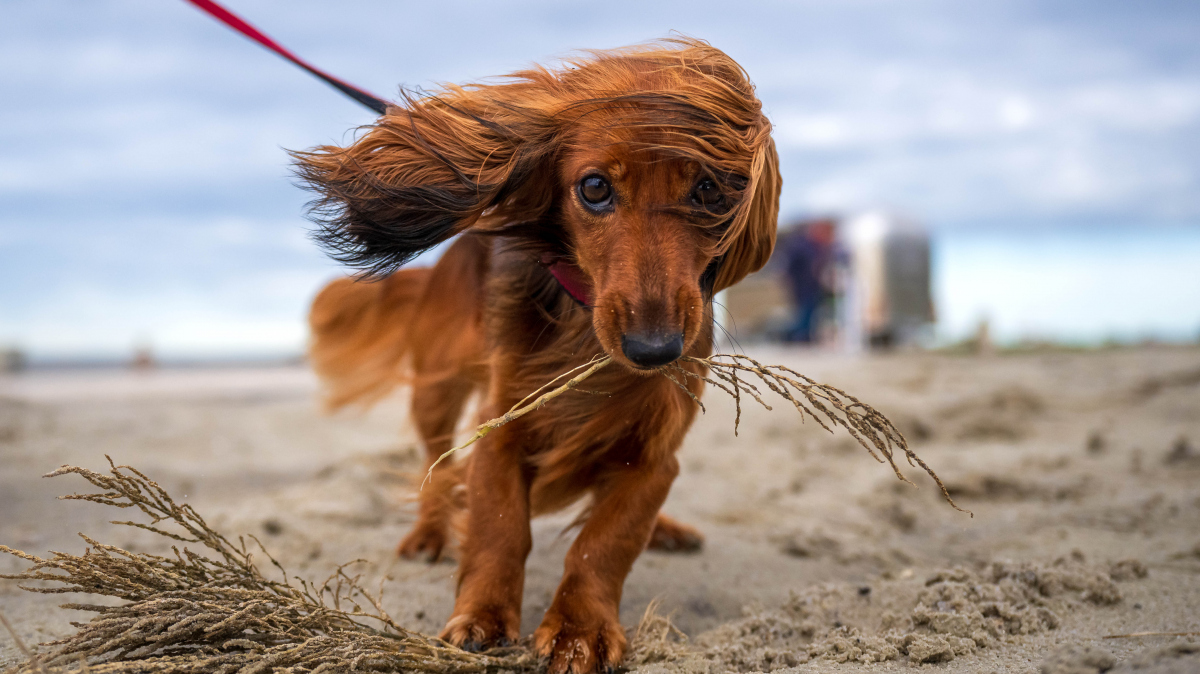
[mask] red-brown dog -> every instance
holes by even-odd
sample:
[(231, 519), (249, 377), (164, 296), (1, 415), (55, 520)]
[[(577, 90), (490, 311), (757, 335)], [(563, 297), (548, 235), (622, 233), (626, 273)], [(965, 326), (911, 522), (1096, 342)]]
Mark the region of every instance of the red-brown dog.
[[(318, 236), (337, 258), (384, 279), (376, 284), (342, 279), (323, 290), (312, 308), (313, 362), (328, 386), (333, 405), (374, 400), (412, 372), (414, 417), (431, 462), (451, 446), (453, 430), (470, 394), (484, 392), (482, 415), (494, 418), (552, 378), (605, 352), (616, 362), (587, 381), (586, 388), (605, 393), (572, 392), (484, 437), (460, 466), (439, 466), (421, 495), (419, 521), (399, 547), (400, 555), (439, 557), (447, 544), (454, 484), (466, 482), (466, 526), (460, 552), (457, 601), (442, 637), (465, 648), (489, 647), (518, 639), (525, 562), (531, 546), (530, 518), (591, 497), (587, 518), (566, 557), (564, 577), (533, 641), (553, 672), (588, 672), (620, 663), (627, 643), (617, 615), (624, 579), (647, 544), (670, 548), (699, 546), (699, 533), (658, 513), (679, 470), (675, 455), (697, 409), (686, 393), (653, 371), (685, 356), (708, 356), (713, 342), (712, 295), (763, 266), (774, 245), (780, 181), (770, 125), (742, 68), (724, 53), (700, 41), (680, 40), (594, 54), (556, 70), (534, 69), (497, 84), (447, 87), (436, 95), (407, 98), (347, 147), (325, 147), (296, 155), (300, 176), (322, 196), (314, 210), (322, 227)], [(394, 270), (416, 254), (462, 232), (433, 269)], [(686, 378), (697, 397), (703, 385)]]

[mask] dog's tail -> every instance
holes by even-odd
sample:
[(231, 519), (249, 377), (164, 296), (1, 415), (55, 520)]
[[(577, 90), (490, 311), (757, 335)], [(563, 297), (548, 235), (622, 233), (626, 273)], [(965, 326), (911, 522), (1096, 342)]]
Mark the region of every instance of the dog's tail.
[(406, 357), (410, 349), (409, 330), (432, 271), (429, 267), (398, 270), (381, 281), (369, 282), (348, 277), (335, 280), (323, 289), (314, 300), (309, 317), (312, 338), (309, 354), (312, 365), (322, 381), (324, 402), (331, 411), (351, 404), (371, 405), (406, 381)]

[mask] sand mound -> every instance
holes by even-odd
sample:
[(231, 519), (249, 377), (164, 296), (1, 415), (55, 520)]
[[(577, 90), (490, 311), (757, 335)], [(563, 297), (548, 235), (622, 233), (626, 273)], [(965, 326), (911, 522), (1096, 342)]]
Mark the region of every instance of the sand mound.
[(957, 440), (974, 441), (1018, 441), (1031, 434), (1031, 424), (1045, 412), (1047, 406), (1043, 398), (1032, 391), (1018, 386), (1007, 386), (996, 390), (985, 396), (964, 401), (941, 410), (940, 417), (951, 424), (955, 429), (952, 434)]
[[(973, 570), (961, 567), (938, 571), (921, 585), (914, 581), (887, 581), (875, 586), (823, 585), (793, 595), (779, 609), (754, 611), (741, 620), (718, 628), (699, 639), (707, 658), (724, 667), (740, 671), (772, 671), (817, 659), (867, 663), (906, 659), (912, 664), (942, 662), (1059, 627), (1061, 612), (1120, 603), (1122, 596), (1116, 583), (1146, 576), (1145, 566), (1133, 559), (1105, 565), (1091, 565), (1066, 557), (1049, 564), (1022, 563), (1018, 564), (994, 563)], [(871, 611), (872, 603), (885, 606), (881, 613)]]
[(1165, 647), (1149, 649), (1117, 667), (1117, 659), (1106, 648), (1089, 645), (1069, 645), (1054, 652), (1043, 661), (1039, 669), (1040, 674), (1192, 674), (1200, 670), (1200, 643), (1178, 643)]
[(1087, 645), (1083, 646), (1070, 645), (1059, 649), (1052, 653), (1044, 660), (1039, 669), (1040, 674), (1099, 674), (1110, 671), (1115, 665), (1117, 661), (1113, 654), (1105, 648)]
[(1141, 674), (1193, 674), (1200, 670), (1200, 643), (1178, 643), (1164, 647), (1150, 650), (1111, 670), (1113, 674), (1126, 674), (1134, 672)]

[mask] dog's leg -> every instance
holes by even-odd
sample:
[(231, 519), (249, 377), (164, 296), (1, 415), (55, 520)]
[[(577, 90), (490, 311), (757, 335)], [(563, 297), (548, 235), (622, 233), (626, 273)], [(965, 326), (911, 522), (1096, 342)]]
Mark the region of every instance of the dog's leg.
[[(437, 562), (444, 554), (450, 538), (450, 522), (454, 509), (452, 491), (456, 484), (452, 456), (433, 469), (432, 476), (420, 491), (418, 518), (413, 528), (398, 545), (397, 552), (401, 557), (411, 559), (423, 556), (430, 562)], [(424, 445), (426, 454), (425, 471), (445, 452), (453, 446), (453, 433), (466, 401), (473, 389), (469, 379), (457, 376), (414, 387), (411, 411)]]
[(663, 552), (674, 552), (689, 553), (699, 551), (704, 545), (704, 535), (693, 527), (668, 516), (660, 512), (657, 516), (647, 549)]
[(514, 422), (493, 432), (476, 444), (469, 463), (467, 482), (468, 521), (466, 538), (462, 545), (458, 574), (457, 596), (453, 613), (440, 637), (470, 651), (514, 642), (519, 638), (520, 616), (526, 559), (532, 546), (529, 502), (530, 476), (523, 462), (520, 440), (524, 424)]
[(610, 476), (598, 487), (590, 516), (566, 556), (565, 572), (554, 599), (534, 637), (534, 646), (538, 654), (549, 659), (549, 674), (582, 673), (618, 666), (627, 647), (625, 636), (619, 621), (619, 605), (625, 579), (637, 557), (647, 544), (659, 511), (678, 472), (678, 463), (672, 454), (654, 465), (643, 464)]

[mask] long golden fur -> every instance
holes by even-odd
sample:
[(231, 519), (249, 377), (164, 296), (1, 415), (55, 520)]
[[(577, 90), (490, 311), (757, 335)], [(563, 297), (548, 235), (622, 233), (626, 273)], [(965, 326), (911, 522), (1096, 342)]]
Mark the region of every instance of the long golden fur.
[[(320, 239), (335, 257), (383, 281), (337, 280), (313, 303), (313, 361), (335, 405), (374, 400), (401, 381), (414, 382), (413, 414), (431, 462), (447, 449), (467, 398), (483, 393), (482, 415), (496, 416), (555, 376), (605, 351), (618, 363), (587, 380), (594, 393), (571, 393), (485, 437), (458, 466), (438, 467), (422, 493), (419, 521), (400, 547), (401, 555), (439, 557), (448, 543), (453, 486), (465, 485), (465, 537), (461, 543), (456, 606), (442, 636), (463, 647), (486, 647), (517, 639), (525, 562), (531, 543), (528, 518), (590, 497), (588, 514), (567, 556), (562, 584), (533, 641), (553, 672), (588, 672), (619, 664), (626, 645), (617, 614), (624, 578), (647, 543), (668, 548), (697, 547), (699, 533), (658, 513), (679, 467), (674, 455), (695, 415), (694, 402), (664, 377), (647, 377), (655, 368), (686, 355), (704, 357), (712, 353), (712, 295), (763, 266), (772, 251), (781, 182), (769, 124), (745, 72), (728, 55), (698, 40), (682, 39), (584, 55), (554, 70), (536, 67), (495, 83), (447, 87), (432, 95), (407, 97), (348, 147), (322, 147), (296, 156), (300, 176), (321, 195), (315, 207)], [(395, 270), (418, 253), (461, 233), (432, 270)], [(688, 377), (692, 394), (701, 395), (700, 383)]]

